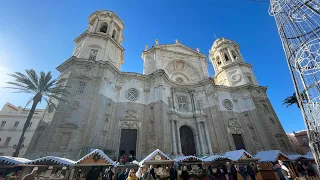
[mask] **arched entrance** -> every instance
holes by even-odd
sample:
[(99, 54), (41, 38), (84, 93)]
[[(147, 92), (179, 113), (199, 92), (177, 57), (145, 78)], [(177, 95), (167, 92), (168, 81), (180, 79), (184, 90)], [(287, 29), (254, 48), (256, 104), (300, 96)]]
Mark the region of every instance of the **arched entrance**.
[(187, 126), (181, 126), (180, 129), (181, 148), (183, 154), (186, 155), (195, 155), (196, 153), (195, 143), (194, 139), (194, 135), (191, 129)]

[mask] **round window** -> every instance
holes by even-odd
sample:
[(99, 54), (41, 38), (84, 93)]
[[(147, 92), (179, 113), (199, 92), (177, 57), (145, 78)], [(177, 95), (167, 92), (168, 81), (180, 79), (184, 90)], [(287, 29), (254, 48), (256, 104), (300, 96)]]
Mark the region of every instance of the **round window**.
[(177, 83), (184, 83), (184, 82), (183, 78), (179, 77), (177, 77), (176, 80)]
[(139, 98), (139, 94), (138, 90), (134, 88), (131, 88), (127, 90), (126, 93), (126, 98), (132, 101), (134, 101), (138, 99)]
[(222, 102), (224, 107), (229, 110), (232, 110), (233, 109), (233, 105), (231, 101), (228, 99), (224, 99), (226, 100), (222, 100), (224, 101)]

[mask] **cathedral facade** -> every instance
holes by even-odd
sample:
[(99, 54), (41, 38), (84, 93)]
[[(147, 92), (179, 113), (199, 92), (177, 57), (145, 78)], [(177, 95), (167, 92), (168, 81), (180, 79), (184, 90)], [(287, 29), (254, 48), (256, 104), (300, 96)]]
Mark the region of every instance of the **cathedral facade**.
[(75, 160), (87, 153), (89, 148), (99, 148), (112, 157), (116, 155), (130, 154), (139, 160), (154, 150), (159, 149), (167, 154), (172, 156), (185, 155), (196, 155), (200, 157), (207, 155), (223, 153), (227, 151), (238, 149), (244, 149), (253, 154), (263, 150), (278, 149), (286, 153), (293, 150), (281, 124), (266, 94), (267, 88), (259, 85), (252, 71), (252, 66), (245, 62), (241, 54), (239, 45), (233, 41), (223, 38), (216, 39), (209, 52), (209, 59), (214, 67), (215, 73), (214, 78), (209, 76), (206, 56), (199, 51), (188, 47), (177, 41), (172, 44), (159, 44), (158, 39), (151, 48), (146, 47), (142, 53), (142, 58), (144, 62), (144, 74), (124, 72), (119, 71), (124, 61), (124, 50), (122, 46), (124, 24), (116, 14), (110, 11), (101, 10), (93, 13), (89, 16), (89, 21), (87, 30), (75, 39), (75, 49), (71, 57), (56, 68), (61, 73), (59, 78), (64, 80), (70, 94), (66, 99), (68, 103), (58, 102), (58, 109), (49, 109), (48, 116), (50, 124), (46, 126), (39, 126), (30, 144), (25, 156), (29, 158), (35, 158), (48, 155), (61, 156)]

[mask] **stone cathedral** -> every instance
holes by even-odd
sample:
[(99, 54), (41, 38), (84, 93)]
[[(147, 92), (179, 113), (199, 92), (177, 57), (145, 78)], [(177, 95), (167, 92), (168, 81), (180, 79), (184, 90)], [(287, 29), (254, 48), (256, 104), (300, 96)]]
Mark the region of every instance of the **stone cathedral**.
[(111, 157), (126, 154), (131, 154), (139, 161), (155, 149), (159, 149), (172, 157), (182, 155), (196, 155), (200, 157), (213, 154), (218, 154), (237, 149), (244, 149), (253, 154), (263, 150), (279, 149), (284, 152), (290, 152), (292, 148), (281, 124), (266, 94), (267, 88), (259, 85), (255, 76), (252, 71), (252, 65), (245, 62), (240, 52), (240, 47), (236, 42), (223, 38), (216, 39), (211, 48), (208, 56), (215, 70), (215, 76), (209, 77), (206, 56), (199, 51), (182, 44), (177, 40), (172, 44), (161, 44), (157, 39), (150, 49), (147, 45), (142, 53), (144, 69), (143, 74), (119, 71), (124, 61), (124, 50), (122, 46), (124, 25), (120, 18), (113, 12), (105, 10), (93, 12), (89, 17), (88, 28), (74, 40), (75, 48), (71, 57), (56, 68), (60, 73), (59, 79), (64, 79), (70, 94), (67, 98), (68, 103), (60, 102), (57, 109), (50, 108), (47, 115), (50, 123), (39, 125), (25, 156), (29, 158), (36, 158), (47, 155), (60, 156), (76, 160), (88, 152), (89, 148), (99, 148)]

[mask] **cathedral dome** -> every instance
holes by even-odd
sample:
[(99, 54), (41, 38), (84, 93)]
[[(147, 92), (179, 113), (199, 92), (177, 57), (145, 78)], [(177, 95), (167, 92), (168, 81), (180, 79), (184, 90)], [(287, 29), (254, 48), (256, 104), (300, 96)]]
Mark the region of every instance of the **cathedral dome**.
[(215, 40), (212, 46), (210, 51), (213, 53), (215, 52), (213, 51), (215, 51), (221, 47), (233, 46), (237, 46), (235, 47), (240, 48), (238, 44), (235, 41), (224, 38), (219, 38)]

